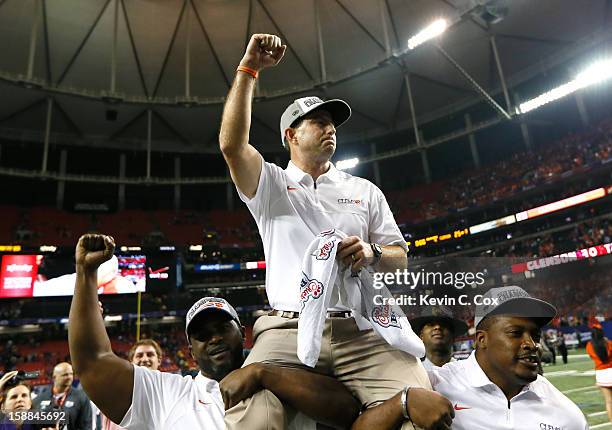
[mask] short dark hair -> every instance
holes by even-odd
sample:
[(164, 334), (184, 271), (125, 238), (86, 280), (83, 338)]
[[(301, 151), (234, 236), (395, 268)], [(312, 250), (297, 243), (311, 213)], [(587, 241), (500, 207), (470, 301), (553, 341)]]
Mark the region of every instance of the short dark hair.
[(4, 405), (7, 398), (8, 392), (14, 388), (19, 386), (23, 386), (27, 388), (31, 396), (32, 390), (32, 389), (30, 385), (26, 382), (22, 380), (14, 384), (5, 385), (0, 393), (0, 407), (4, 408)]
[(133, 344), (128, 353), (128, 361), (132, 361), (135, 354), (136, 349), (141, 345), (152, 346), (155, 350), (158, 357), (161, 361), (162, 355), (162, 350), (159, 344), (155, 340), (151, 339), (141, 339)]

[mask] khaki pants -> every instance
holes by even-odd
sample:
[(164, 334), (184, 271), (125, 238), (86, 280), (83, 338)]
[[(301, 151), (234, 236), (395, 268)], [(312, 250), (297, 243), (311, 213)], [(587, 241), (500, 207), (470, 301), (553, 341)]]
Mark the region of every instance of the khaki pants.
[[(320, 357), (313, 371), (334, 377), (343, 383), (365, 407), (375, 406), (394, 396), (407, 385), (431, 389), (427, 374), (419, 359), (411, 355), (392, 348), (372, 330), (359, 331), (353, 318), (327, 318), (322, 339)], [(288, 367), (297, 367), (306, 368), (297, 357), (297, 329), (298, 319), (292, 319), (276, 316), (263, 316), (258, 319), (253, 330), (255, 344), (244, 365), (256, 362), (263, 362)], [(288, 418), (295, 411), (278, 411), (282, 404), (272, 393), (264, 390), (251, 398), (240, 403), (226, 412), (225, 420), (227, 428), (231, 430), (278, 430), (287, 428)], [(413, 429), (412, 425), (406, 422), (401, 428), (405, 430)]]

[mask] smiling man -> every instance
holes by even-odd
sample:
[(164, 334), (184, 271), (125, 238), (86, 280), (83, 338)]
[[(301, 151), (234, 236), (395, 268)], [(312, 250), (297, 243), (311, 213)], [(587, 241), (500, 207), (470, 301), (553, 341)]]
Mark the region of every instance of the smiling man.
[[(186, 332), (192, 356), (201, 368), (195, 378), (151, 370), (145, 366), (138, 366), (120, 358), (113, 353), (97, 301), (97, 268), (113, 256), (115, 245), (111, 236), (89, 234), (81, 237), (75, 250), (77, 277), (74, 297), (71, 304), (69, 330), (69, 345), (74, 364), (85, 390), (101, 411), (113, 421), (128, 429), (158, 430), (165, 429), (224, 429), (224, 408), (234, 405), (244, 398), (252, 396), (279, 403), (283, 401), (320, 422), (340, 428), (349, 426), (359, 411), (358, 404), (340, 382), (332, 378), (303, 371), (258, 363), (239, 369), (243, 361), (244, 330), (233, 307), (222, 298), (206, 297), (197, 301), (187, 313)], [(287, 428), (283, 420), (280, 428)]]
[(142, 366), (153, 370), (157, 370), (161, 364), (162, 352), (160, 345), (154, 339), (141, 339), (133, 344), (128, 353), (128, 361), (137, 366)]
[[(553, 319), (557, 312), (551, 304), (532, 297), (518, 285), (490, 289), (484, 296), (490, 304), (477, 306), (475, 319), (476, 331), (475, 341), (476, 349), (468, 359), (449, 363), (441, 367), (435, 367), (428, 372), (433, 388), (452, 402), (455, 413), (452, 424), (452, 430), (488, 430), (492, 429), (523, 430), (559, 429), (564, 430), (588, 430), (588, 425), (580, 409), (545, 378), (538, 374), (538, 357), (537, 352), (541, 328)], [(395, 428), (404, 419), (395, 399), (381, 405), (384, 421), (376, 421), (376, 428), (382, 430)], [(368, 410), (356, 421), (354, 429), (368, 429), (373, 422)], [(439, 429), (451, 429), (449, 424)]]

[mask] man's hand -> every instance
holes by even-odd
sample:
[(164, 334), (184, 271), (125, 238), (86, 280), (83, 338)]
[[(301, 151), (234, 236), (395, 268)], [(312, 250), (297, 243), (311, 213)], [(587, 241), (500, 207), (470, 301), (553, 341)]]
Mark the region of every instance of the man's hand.
[(411, 419), (414, 424), (427, 430), (448, 430), (451, 428), (452, 420), (455, 414), (451, 402), (439, 393), (421, 388), (410, 388), (408, 395), (408, 411)]
[(15, 371), (10, 371), (5, 373), (0, 380), (0, 391), (3, 390), (5, 384), (12, 378), (19, 373), (18, 372), (17, 370), (13, 370)]
[(219, 384), (226, 410), (230, 409), (241, 401), (250, 397), (263, 388), (261, 382), (261, 371), (264, 364), (260, 363), (254, 363), (233, 371), (226, 376)]
[(341, 241), (338, 246), (337, 258), (344, 263), (345, 267), (351, 265), (351, 270), (354, 274), (358, 272), (364, 267), (371, 264), (374, 260), (374, 255), (372, 250), (370, 244), (365, 242), (356, 236), (349, 236)]
[(245, 66), (255, 70), (259, 71), (265, 68), (272, 67), (278, 64), (282, 58), (286, 50), (287, 46), (282, 44), (281, 39), (277, 36), (266, 34), (253, 34), (249, 42), (244, 55), (240, 63), (241, 66)]
[(114, 239), (110, 236), (95, 234), (87, 234), (80, 237), (75, 250), (75, 259), (77, 267), (79, 266), (87, 272), (94, 272), (103, 263), (112, 257), (115, 247)]

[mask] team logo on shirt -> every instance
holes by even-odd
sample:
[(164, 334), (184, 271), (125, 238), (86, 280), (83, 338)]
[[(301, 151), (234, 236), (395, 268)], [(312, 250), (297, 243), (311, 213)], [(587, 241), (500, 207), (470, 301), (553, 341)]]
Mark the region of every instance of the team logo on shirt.
[(381, 326), (385, 328), (392, 327), (401, 328), (398, 317), (391, 309), (390, 305), (386, 304), (386, 305), (375, 306), (372, 311), (372, 320), (377, 323)]
[(324, 289), (323, 284), (315, 279), (309, 279), (306, 274), (303, 273), (303, 277), (300, 284), (300, 300), (302, 307), (308, 302), (309, 298), (315, 299), (315, 300), (322, 296)]
[(314, 256), (316, 260), (328, 260), (335, 245), (335, 241), (334, 240), (331, 240), (327, 241), (311, 255)]
[(361, 199), (355, 199), (341, 198), (336, 201), (340, 204), (349, 204), (362, 205), (360, 204), (364, 201)]
[(538, 427), (542, 430), (562, 430), (562, 428), (561, 427), (548, 424), (544, 423), (540, 423)]

